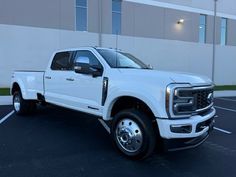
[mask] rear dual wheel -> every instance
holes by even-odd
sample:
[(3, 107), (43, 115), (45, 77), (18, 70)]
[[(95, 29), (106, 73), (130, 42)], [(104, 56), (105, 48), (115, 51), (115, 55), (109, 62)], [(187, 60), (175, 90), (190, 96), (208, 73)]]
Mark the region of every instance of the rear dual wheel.
[(36, 102), (31, 100), (27, 100), (23, 99), (22, 95), (20, 91), (16, 91), (13, 95), (13, 107), (16, 113), (16, 114), (20, 115), (29, 114), (27, 113), (32, 113), (36, 108)]

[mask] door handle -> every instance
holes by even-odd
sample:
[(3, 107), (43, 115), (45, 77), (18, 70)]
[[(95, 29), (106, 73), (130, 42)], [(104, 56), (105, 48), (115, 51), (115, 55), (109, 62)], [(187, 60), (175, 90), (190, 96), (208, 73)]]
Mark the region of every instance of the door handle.
[(49, 76), (45, 76), (45, 79), (51, 79), (51, 77)]
[(67, 81), (74, 81), (74, 79), (72, 78), (66, 78)]

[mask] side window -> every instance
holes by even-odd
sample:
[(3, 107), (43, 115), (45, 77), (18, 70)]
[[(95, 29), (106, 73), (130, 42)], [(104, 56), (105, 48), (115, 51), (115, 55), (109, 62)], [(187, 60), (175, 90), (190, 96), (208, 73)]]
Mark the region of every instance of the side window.
[(54, 57), (54, 58), (52, 62), (51, 69), (54, 70), (72, 70), (72, 66), (71, 57), (72, 52), (61, 52), (57, 53)]
[(94, 55), (94, 54), (89, 51), (83, 50), (79, 51), (78, 50), (74, 61), (81, 63), (87, 63), (87, 61), (89, 62), (90, 66), (101, 66), (100, 62), (98, 60)]

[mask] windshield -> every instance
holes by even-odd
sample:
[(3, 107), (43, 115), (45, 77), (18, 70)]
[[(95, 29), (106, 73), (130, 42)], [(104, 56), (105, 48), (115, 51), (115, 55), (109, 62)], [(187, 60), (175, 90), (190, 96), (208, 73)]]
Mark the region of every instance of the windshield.
[(97, 49), (97, 50), (100, 54), (112, 68), (126, 68), (143, 69), (149, 69), (147, 65), (146, 65), (138, 59), (132, 55), (131, 54), (118, 51), (106, 49)]

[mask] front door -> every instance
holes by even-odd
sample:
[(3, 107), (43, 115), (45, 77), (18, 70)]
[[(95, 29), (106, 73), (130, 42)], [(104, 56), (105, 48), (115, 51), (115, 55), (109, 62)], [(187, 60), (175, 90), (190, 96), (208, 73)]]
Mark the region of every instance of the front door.
[[(71, 78), (75, 81), (71, 82), (73, 85), (73, 92), (68, 93), (73, 97), (72, 104), (75, 105), (79, 109), (86, 112), (98, 115), (102, 115), (102, 96), (103, 78), (102, 76), (94, 77), (90, 74), (86, 74), (78, 73), (73, 72), (72, 74), (71, 72)], [(99, 61), (96, 57), (92, 52), (93, 51), (85, 50), (78, 50), (75, 55), (74, 59), (77, 63), (79, 62), (83, 63), (85, 60), (88, 61), (90, 66), (93, 67), (99, 66), (102, 67), (101, 63)]]

